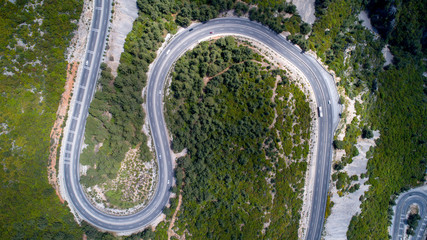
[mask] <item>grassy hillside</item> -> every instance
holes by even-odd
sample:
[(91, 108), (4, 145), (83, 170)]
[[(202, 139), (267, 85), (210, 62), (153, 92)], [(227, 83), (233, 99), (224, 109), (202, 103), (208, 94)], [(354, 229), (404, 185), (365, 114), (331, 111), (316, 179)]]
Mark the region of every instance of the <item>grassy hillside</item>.
[(50, 142), (49, 136), (54, 122), (60, 96), (64, 89), (66, 70), (65, 52), (73, 31), (77, 25), (71, 22), (79, 19), (83, 1), (74, 0), (46, 1), (41, 6), (40, 1), (27, 1), (19, 0), (14, 4), (6, 0), (1, 0), (0, 5), (0, 145), (1, 167), (0, 174), (0, 233), (2, 239), (31, 239), (76, 238), (81, 237), (82, 232), (74, 221), (73, 217), (66, 206), (61, 205), (47, 179), (47, 165)]

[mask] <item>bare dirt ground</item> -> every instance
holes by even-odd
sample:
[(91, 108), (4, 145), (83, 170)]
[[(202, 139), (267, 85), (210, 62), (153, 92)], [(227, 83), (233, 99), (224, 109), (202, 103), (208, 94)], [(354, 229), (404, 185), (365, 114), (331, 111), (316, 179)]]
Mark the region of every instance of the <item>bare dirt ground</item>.
[(106, 57), (105, 61), (112, 70), (113, 76), (117, 76), (117, 70), (120, 60), (121, 53), (124, 51), (124, 45), (126, 37), (131, 30), (134, 22), (138, 15), (138, 11), (136, 3), (136, 0), (115, 0), (113, 9), (114, 9), (111, 26), (111, 31), (109, 35), (109, 40), (107, 44), (107, 49)]
[(296, 6), (297, 10), (303, 21), (309, 23), (309, 24), (313, 24), (316, 19), (315, 14), (314, 16), (315, 10), (315, 0), (287, 0), (287, 2), (291, 2)]
[(358, 16), (359, 20), (363, 20), (362, 25), (368, 29), (372, 32), (377, 36), (378, 36), (378, 32), (377, 31), (372, 25), (369, 17), (367, 12), (365, 11), (361, 11)]
[[(140, 159), (139, 154), (139, 145), (137, 147), (129, 150), (126, 154), (115, 179), (109, 180), (103, 183), (89, 188), (83, 187), (89, 199), (97, 206), (99, 210), (109, 213), (120, 215), (130, 214), (138, 211), (146, 206), (150, 202), (151, 198), (155, 191), (157, 182), (157, 165), (154, 159)], [(134, 204), (134, 206), (130, 208), (120, 208), (108, 202), (107, 194), (111, 191), (112, 192), (119, 191), (121, 194), (120, 201)]]
[(62, 94), (59, 106), (56, 115), (57, 117), (50, 135), (51, 143), (48, 166), (48, 180), (55, 190), (61, 202), (64, 203), (64, 200), (61, 195), (57, 179), (57, 173), (56, 169), (57, 159), (57, 154), (58, 148), (62, 134), (63, 130), (63, 124), (68, 111), (69, 103), (71, 98), (71, 94), (78, 68), (79, 64), (77, 62), (73, 62), (68, 64), (67, 71), (67, 76), (63, 94)]
[[(343, 116), (345, 116), (338, 127), (337, 128), (337, 139), (339, 140), (343, 140), (345, 136), (345, 129), (346, 125), (351, 123), (351, 122), (356, 116), (355, 103), (355, 99), (350, 99), (350, 98), (343, 94), (341, 95), (344, 96), (345, 101), (343, 113)], [(343, 150), (336, 150), (337, 155), (341, 152), (346, 152)], [(360, 94), (356, 99), (360, 99)], [(334, 159), (341, 159), (341, 157), (337, 158)]]

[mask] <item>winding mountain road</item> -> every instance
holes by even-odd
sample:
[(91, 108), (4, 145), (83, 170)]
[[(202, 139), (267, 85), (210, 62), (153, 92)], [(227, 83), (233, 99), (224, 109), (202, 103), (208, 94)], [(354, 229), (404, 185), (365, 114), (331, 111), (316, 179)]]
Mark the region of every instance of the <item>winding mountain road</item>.
[(404, 239), (405, 235), (406, 224), (407, 214), (411, 205), (414, 204), (418, 205), (419, 210), (419, 214), (421, 218), (418, 222), (418, 227), (414, 230), (415, 234), (409, 239), (414, 240), (423, 240), (426, 233), (427, 223), (427, 186), (423, 186), (409, 191), (401, 194), (398, 198), (396, 204), (394, 208), (394, 213), (392, 229), (392, 239), (397, 240)]
[(164, 120), (162, 100), (166, 77), (174, 62), (187, 50), (201, 41), (216, 35), (239, 35), (251, 38), (262, 43), (288, 60), (306, 76), (314, 91), (317, 104), (323, 108), (323, 117), (319, 118), (318, 144), (312, 204), (307, 239), (320, 239), (323, 226), (330, 173), (332, 154), (333, 133), (338, 121), (338, 96), (333, 79), (316, 60), (309, 56), (277, 34), (260, 24), (241, 18), (225, 18), (215, 19), (203, 24), (192, 25), (191, 31), (187, 29), (174, 36), (156, 59), (151, 70), (148, 83), (146, 99), (148, 118), (157, 156), (159, 171), (158, 175), (159, 181), (156, 191), (148, 206), (135, 214), (122, 216), (110, 215), (102, 212), (92, 205), (85, 195), (79, 181), (79, 160), (88, 110), (94, 92), (97, 79), (99, 66), (102, 59), (111, 3), (107, 1), (95, 0), (95, 9), (87, 51), (84, 69), (80, 83), (76, 88), (71, 105), (72, 116), (70, 116), (65, 129), (62, 155), (60, 161), (60, 170), (63, 177), (60, 180), (70, 207), (81, 218), (93, 225), (103, 230), (123, 234), (134, 232), (144, 228), (160, 215), (170, 196), (169, 190), (173, 181), (173, 169), (166, 125)]

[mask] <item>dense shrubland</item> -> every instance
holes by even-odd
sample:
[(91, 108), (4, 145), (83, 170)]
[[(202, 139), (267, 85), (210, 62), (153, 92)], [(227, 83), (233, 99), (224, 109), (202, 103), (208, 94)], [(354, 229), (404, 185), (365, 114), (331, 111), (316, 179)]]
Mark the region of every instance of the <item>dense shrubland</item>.
[[(77, 20), (81, 11), (82, 1), (73, 0), (45, 1), (41, 6), (38, 1), (18, 1), (14, 4), (7, 0), (1, 3), (0, 26), (1, 78), (2, 105), (1, 112), (2, 133), (0, 137), (4, 171), (0, 174), (3, 183), (2, 192), (2, 236), (8, 238), (16, 237), (32, 238), (70, 237), (70, 234), (80, 234), (67, 209), (60, 206), (45, 176), (46, 162), (49, 146), (49, 134), (54, 120), (58, 102), (65, 80), (66, 63), (64, 59), (64, 54), (73, 30), (76, 26), (73, 20)], [(155, 57), (154, 53), (166, 32), (174, 32), (178, 25), (183, 25), (190, 20), (206, 21), (217, 16), (220, 11), (233, 8), (236, 3), (232, 1), (203, 2), (145, 1), (137, 1), (141, 12), (126, 42), (118, 77), (114, 80), (107, 69), (103, 69), (100, 84), (103, 90), (97, 93), (92, 105), (87, 127), (89, 134), (87, 138), (88, 149), (93, 148), (97, 143), (104, 142), (98, 154), (85, 151), (82, 160), (91, 158), (90, 163), (99, 162), (106, 159), (104, 154), (111, 154), (98, 175), (89, 170), (90, 175), (82, 180), (90, 185), (113, 177), (117, 172), (120, 160), (129, 147), (133, 147), (145, 142), (145, 137), (138, 131), (144, 115), (139, 107), (142, 100), (139, 94), (144, 85), (146, 68)], [(152, 154), (142, 144), (141, 157), (147, 160)], [(245, 11), (247, 5), (239, 3), (241, 11)], [(178, 14), (175, 21), (173, 14)], [(111, 84), (105, 84), (109, 79)], [(30, 215), (28, 209), (33, 209)], [(38, 224), (38, 228), (33, 227)]]
[(118, 71), (118, 76), (114, 78), (109, 69), (103, 64), (100, 78), (98, 82), (100, 90), (96, 92), (94, 99), (91, 104), (86, 126), (85, 139), (86, 147), (81, 156), (81, 164), (92, 166), (80, 180), (87, 187), (102, 183), (115, 178), (126, 153), (131, 148), (139, 148), (139, 158), (144, 161), (149, 161), (154, 157), (147, 146), (147, 137), (141, 130), (145, 116), (142, 109), (143, 100), (141, 96), (142, 89), (146, 85), (148, 66), (155, 58), (154, 52), (163, 40), (163, 34), (165, 22), (153, 22), (141, 15), (134, 25), (134, 30), (128, 36), (128, 40), (125, 45), (125, 52), (122, 54)]
[[(381, 134), (381, 139), (377, 141), (377, 149), (368, 152), (373, 156), (368, 165), (369, 184), (373, 185), (363, 198), (362, 213), (352, 219), (348, 235), (349, 239), (387, 238), (387, 231), (390, 196), (419, 183), (422, 179), (426, 164), (423, 156), (427, 155), (425, 151), (425, 99), (424, 79), (420, 76), (425, 67), (420, 57), (425, 55), (425, 38), (421, 34), (425, 29), (425, 9), (421, 6), (423, 1), (398, 2), (397, 7), (390, 1), (366, 1), (320, 0), (315, 2), (317, 19), (311, 29), (306, 25), (297, 22), (301, 19), (296, 15), (287, 20), (277, 17), (271, 17), (273, 13), (292, 13), (292, 7), (282, 9), (278, 4), (256, 1), (249, 4), (258, 4), (259, 10), (250, 10), (245, 3), (229, 1), (168, 3), (170, 2), (137, 1), (142, 10), (157, 21), (162, 18), (172, 20), (169, 13), (177, 13), (175, 24), (171, 21), (164, 25), (166, 30), (171, 31), (178, 25), (186, 26), (193, 20), (206, 21), (216, 16), (220, 11), (235, 8), (238, 15), (249, 13), (251, 18), (270, 26), (276, 31), (286, 30), (294, 33), (288, 39), (301, 46), (303, 50), (312, 49), (341, 79), (339, 85), (343, 87), (347, 95), (352, 98), (364, 91), (364, 103), (356, 106), (361, 119), (346, 126), (346, 136), (342, 142), (335, 142), (335, 146), (346, 150), (347, 157), (333, 167), (339, 169), (352, 161), (352, 157), (357, 155), (354, 145), (357, 137), (363, 133), (363, 129), (379, 129)], [(177, 112), (182, 118), (181, 125), (171, 124), (182, 128), (175, 129), (174, 148), (188, 147), (194, 153), (179, 161), (177, 175), (178, 183), (184, 182), (184, 192), (188, 197), (180, 220), (192, 217), (187, 227), (204, 237), (212, 234), (206, 221), (207, 217), (200, 219), (205, 214), (216, 216), (218, 227), (243, 220), (236, 218), (245, 214), (234, 215), (226, 214), (227, 222), (221, 221), (221, 215), (210, 211), (214, 208), (232, 210), (234, 205), (221, 207), (221, 203), (215, 197), (219, 192), (213, 191), (215, 184), (234, 185), (230, 174), (226, 178), (212, 179), (211, 167), (203, 161), (195, 160), (199, 155), (218, 162), (223, 156), (209, 155), (204, 148), (199, 151), (195, 146), (201, 141), (216, 141), (209, 136), (190, 134), (184, 130), (191, 130), (198, 133), (205, 133), (209, 130), (220, 128), (221, 124), (212, 120), (212, 116), (219, 113), (210, 110), (224, 111), (224, 105), (218, 103), (216, 98), (200, 98), (197, 104), (197, 93), (187, 98), (187, 102), (193, 102), (192, 108), (184, 108)], [(391, 21), (373, 20), (374, 26), (378, 28), (383, 38), (376, 38), (360, 24), (356, 14), (367, 5), (372, 17), (391, 19), (395, 16), (395, 27), (387, 26)], [(205, 86), (197, 82), (193, 85), (173, 83), (172, 88), (183, 90), (188, 93), (203, 89), (199, 94), (208, 94), (209, 85), (221, 82), (215, 77)], [(386, 43), (390, 43), (394, 59), (394, 64), (383, 69), (384, 60), (380, 51)], [(236, 171), (256, 160), (236, 154), (231, 161), (239, 164), (225, 165), (232, 167), (231, 171)], [(207, 149), (218, 149), (223, 146), (229, 146), (228, 152), (234, 150), (234, 139), (230, 137), (239, 132), (240, 128), (232, 128), (233, 132), (227, 134), (232, 140), (225, 141), (220, 145), (206, 144)], [(209, 67), (209, 73), (213, 74), (223, 70), (226, 55)], [(342, 188), (348, 187), (352, 177), (341, 174), (334, 176)], [(190, 188), (196, 176), (201, 176), (202, 183), (209, 182), (206, 188)], [(198, 175), (187, 175), (185, 167), (203, 172)], [(381, 16), (382, 13), (390, 12), (390, 8), (397, 11), (393, 16)], [(232, 232), (219, 232), (228, 236), (238, 236), (237, 229)], [(225, 199), (234, 199), (235, 196), (225, 194), (227, 189), (221, 189)], [(249, 156), (259, 156), (259, 146), (252, 148), (256, 151)], [(256, 100), (247, 107), (260, 107)], [(196, 75), (189, 80), (199, 80), (204, 78)], [(308, 40), (302, 36), (312, 31)], [(261, 128), (257, 134), (268, 134)], [(192, 125), (187, 123), (196, 120), (201, 120)], [(172, 200), (172, 210), (176, 205), (176, 201)], [(165, 233), (163, 224), (159, 233)], [(249, 118), (240, 123), (252, 122)], [(201, 203), (205, 207), (203, 210), (198, 207)], [(182, 232), (185, 226), (179, 225)], [(150, 9), (141, 7), (150, 5)], [(185, 97), (179, 93), (176, 97)], [(218, 94), (225, 94), (220, 89)], [(243, 228), (251, 223), (246, 222)]]
[[(426, 38), (421, 35), (426, 31), (426, 11), (422, 1), (354, 1), (329, 0), (325, 1), (316, 1), (316, 14), (318, 18), (314, 24), (310, 40), (310, 46), (341, 78), (339, 85), (344, 87), (346, 94), (352, 98), (364, 91), (363, 99), (365, 103), (356, 105), (356, 109), (362, 120), (348, 124), (344, 141), (334, 141), (335, 147), (345, 149), (348, 157), (333, 166), (339, 170), (355, 156), (354, 145), (356, 136), (371, 137), (370, 129), (379, 129), (381, 136), (374, 151), (369, 151), (371, 158), (368, 163), (369, 190), (362, 198), (362, 214), (353, 217), (347, 235), (349, 239), (388, 239), (387, 227), (390, 223), (391, 211), (391, 200), (398, 193), (423, 182), (426, 165), (426, 134), (425, 130), (426, 120), (426, 98), (425, 77), (421, 76), (426, 67), (421, 59), (425, 54)], [(383, 38), (377, 38), (358, 23), (356, 15), (367, 6), (375, 26)], [(381, 50), (386, 42), (390, 45), (394, 56), (393, 65), (383, 68)], [(340, 186), (347, 182), (347, 176), (338, 173), (333, 180), (340, 180)]]
[(18, 1), (14, 4), (7, 0), (0, 2), (0, 130), (0, 157), (2, 166), (0, 172), (0, 234), (2, 239), (73, 239), (81, 237), (82, 232), (74, 221), (73, 217), (66, 206), (61, 205), (52, 187), (48, 182), (47, 175), (47, 165), (50, 143), (50, 133), (55, 120), (55, 115), (65, 82), (67, 65), (65, 58), (66, 49), (70, 43), (72, 32), (76, 27), (75, 21), (79, 18), (83, 2), (75, 0), (43, 1)]
[(426, 108), (422, 106), (425, 102), (426, 97), (423, 91), (423, 78), (419, 70), (413, 67), (398, 69), (393, 67), (379, 75), (379, 88), (369, 116), (369, 120), (375, 128), (380, 129), (381, 137), (377, 142), (373, 157), (368, 163), (368, 172), (370, 189), (365, 195), (362, 205), (362, 213), (353, 219), (347, 236), (352, 239), (358, 239), (372, 235), (371, 231), (375, 228), (375, 235), (385, 239), (388, 235), (387, 226), (391, 223), (390, 200), (394, 195), (406, 190), (411, 187), (418, 185), (424, 181), (424, 174), (426, 167), (426, 131), (424, 127), (426, 123)]
[[(212, 42), (203, 42), (193, 50), (185, 54), (175, 65), (170, 95), (166, 100), (167, 122), (174, 139), (172, 143), (174, 151), (180, 151), (185, 147), (188, 151), (187, 156), (179, 159), (176, 171), (177, 187), (182, 185), (183, 201), (176, 225), (181, 233), (186, 228), (195, 239), (206, 238), (254, 238), (264, 236), (268, 238), (297, 238), (298, 234), (299, 213), (302, 205), (301, 197), (306, 169), (310, 134), (310, 109), (305, 96), (286, 76), (283, 70), (268, 70), (260, 65), (264, 59), (247, 47), (237, 43), (231, 36)], [(263, 223), (272, 221), (263, 234)], [(272, 99), (273, 89), (277, 81), (276, 95)]]
[[(272, 1), (245, 1), (250, 4), (257, 4), (259, 8), (250, 10), (246, 3), (230, 1), (172, 1), (138, 0), (140, 13), (126, 42), (117, 79), (113, 79), (107, 69), (103, 69), (100, 85), (102, 89), (95, 97), (88, 121), (88, 149), (103, 141), (105, 145), (99, 150), (114, 157), (98, 175), (94, 174), (84, 180), (90, 184), (113, 177), (126, 151), (140, 143), (142, 158), (147, 159), (152, 155), (145, 147), (145, 138), (138, 130), (144, 115), (139, 107), (142, 100), (139, 94), (146, 80), (145, 72), (166, 32), (174, 33), (178, 25), (186, 26), (193, 20), (206, 21), (217, 16), (219, 12), (234, 8), (237, 14), (249, 13), (251, 18), (269, 26), (276, 31), (288, 31), (292, 33), (289, 39), (303, 48), (315, 50), (319, 57), (337, 73), (348, 96), (353, 97), (366, 90), (365, 106), (361, 107), (362, 120), (348, 126), (348, 135), (340, 146), (351, 156), (356, 154), (353, 147), (355, 137), (363, 133), (363, 127), (380, 130), (381, 138), (368, 165), (369, 182), (372, 186), (363, 199), (362, 213), (353, 218), (348, 235), (349, 239), (387, 238), (390, 196), (422, 182), (426, 166), (425, 111), (425, 79), (420, 75), (425, 69), (426, 37), (426, 9), (420, 0), (402, 1), (316, 0), (316, 20), (311, 30), (296, 13), (293, 6)], [(3, 238), (76, 238), (80, 233), (66, 207), (61, 207), (45, 176), (49, 144), (49, 134), (54, 120), (58, 102), (65, 80), (66, 63), (64, 53), (75, 25), (71, 21), (79, 17), (82, 1), (62, 0), (24, 8), (25, 4), (32, 1), (2, 2), (0, 14), (1, 92), (0, 119), (2, 133), (0, 137), (3, 170), (0, 174), (1, 183), (1, 230)], [(184, 191), (188, 197), (180, 221), (193, 216), (188, 222), (194, 233), (202, 235), (210, 232), (205, 220), (194, 222), (220, 204), (218, 212), (227, 210), (225, 215), (214, 215), (218, 221), (223, 217), (235, 222), (246, 220), (244, 228), (249, 228), (251, 222), (244, 217), (240, 219), (227, 213), (241, 209), (211, 199), (221, 193), (227, 193), (227, 189), (214, 190), (218, 183), (234, 184), (227, 179), (248, 180), (258, 169), (249, 169), (254, 163), (275, 169), (304, 169), (304, 162), (268, 164), (266, 159), (281, 153), (305, 157), (306, 149), (302, 143), (296, 148), (277, 144), (280, 140), (289, 141), (289, 136), (271, 136), (265, 146), (243, 147), (245, 153), (251, 149), (256, 152), (237, 155), (231, 160), (238, 169), (231, 169), (223, 179), (214, 179), (206, 169), (207, 163), (194, 161), (198, 155), (205, 156), (207, 150), (189, 149), (198, 152), (179, 161), (178, 178), (185, 183)], [(256, 121), (252, 119), (242, 119), (243, 128), (234, 127), (227, 135), (229, 140), (207, 148), (231, 147), (226, 151), (232, 151), (239, 131), (250, 129), (251, 124), (264, 127), (272, 115), (271, 108), (281, 108), (278, 102), (267, 104), (257, 99), (246, 104), (247, 109), (262, 110)], [(296, 215), (280, 213), (270, 226), (265, 235), (291, 237), (297, 227)], [(197, 113), (187, 109), (181, 113), (190, 118), (197, 114), (203, 120), (219, 112), (210, 112), (211, 108), (220, 109), (217, 98), (203, 98)], [(374, 24), (383, 38), (379, 40), (362, 27), (355, 16), (366, 5)], [(246, 62), (229, 68), (237, 73), (240, 66), (249, 72), (257, 68), (261, 77), (259, 91), (267, 91), (272, 73)], [(192, 170), (203, 170), (203, 181), (210, 182), (209, 189), (187, 187), (195, 175), (187, 175), (186, 163), (196, 163)], [(382, 68), (383, 59), (380, 52), (385, 43), (390, 43), (395, 62), (393, 66)], [(293, 206), (289, 212), (294, 213), (301, 203), (295, 198), (289, 201), (276, 195), (277, 206)], [(218, 122), (206, 120), (194, 126), (194, 131), (205, 132), (213, 126), (222, 129)], [(222, 71), (226, 56), (220, 56), (209, 69), (210, 74)], [(174, 148), (191, 147), (190, 143), (199, 143), (193, 134), (189, 140), (176, 140)], [(210, 80), (206, 86), (194, 84), (195, 89), (208, 89), (214, 82), (223, 83), (222, 74)], [(254, 202), (256, 206), (252, 214), (259, 217), (264, 206), (258, 201), (267, 197), (262, 194)], [(231, 101), (230, 96), (239, 92), (230, 92), (219, 85), (212, 89), (220, 89), (224, 101)], [(262, 128), (256, 130), (252, 142), (272, 132)], [(109, 238), (104, 234), (95, 233), (91, 227), (85, 227), (85, 231), (95, 238)], [(191, 212), (191, 204), (199, 205), (199, 200), (207, 210)], [(233, 173), (243, 169), (250, 173), (247, 177), (236, 177)], [(243, 200), (231, 194), (224, 194), (224, 199), (233, 199), (232, 204)], [(349, 177), (342, 174), (336, 177), (344, 187)], [(97, 162), (102, 160), (102, 155), (85, 152)], [(288, 133), (289, 125), (276, 126), (273, 128), (282, 128), (281, 133)], [(292, 222), (283, 229), (279, 223), (273, 225), (274, 221)], [(281, 181), (276, 177), (272, 185), (279, 190)], [(229, 236), (237, 236), (237, 228), (230, 233), (220, 232)], [(237, 115), (225, 115), (227, 120), (236, 120)], [(285, 229), (291, 233), (287, 236), (279, 235)], [(244, 76), (231, 79), (239, 81), (247, 80)], [(285, 194), (288, 198), (298, 193), (294, 191)], [(264, 151), (267, 157), (254, 159)], [(289, 185), (284, 185), (282, 192), (289, 191)], [(276, 153), (272, 146), (284, 148)], [(217, 221), (219, 227), (230, 222)], [(283, 172), (284, 179), (294, 175)], [(209, 156), (218, 162), (221, 156), (216, 156)], [(310, 38), (306, 40), (304, 35), (311, 32)], [(290, 13), (288, 20), (280, 17)], [(286, 115), (286, 121), (292, 120), (290, 115)], [(254, 232), (260, 228), (254, 223)], [(261, 92), (256, 92), (254, 96), (262, 96)], [(301, 139), (296, 138), (291, 141), (297, 143)], [(177, 202), (172, 200), (172, 210)], [(233, 87), (233, 81), (225, 83)], [(117, 137), (112, 137), (110, 133), (117, 133)], [(236, 103), (230, 107), (243, 106)], [(285, 179), (290, 183), (296, 179)], [(292, 88), (290, 83), (283, 85)], [(109, 114), (103, 114), (106, 108)], [(255, 198), (259, 195), (247, 195)], [(277, 235), (271, 233), (277, 229)], [(197, 129), (202, 126), (208, 129)]]
[[(86, 125), (85, 140), (86, 147), (81, 157), (82, 164), (91, 166), (81, 180), (82, 184), (88, 187), (104, 183), (116, 177), (125, 153), (131, 148), (140, 147), (140, 159), (148, 160), (154, 157), (147, 147), (145, 135), (140, 131), (145, 117), (141, 105), (144, 101), (141, 97), (141, 92), (145, 85), (147, 78), (146, 74), (149, 64), (157, 57), (155, 53), (167, 32), (173, 33), (177, 30), (177, 25), (186, 26), (193, 20), (206, 21), (216, 16), (222, 11), (234, 8), (237, 4), (233, 1), (220, 1), (207, 4), (192, 2), (185, 2), (142, 0), (138, 0), (139, 15), (134, 24), (133, 29), (129, 34), (126, 41), (118, 70), (118, 75), (115, 79), (108, 69), (103, 65), (98, 90), (91, 105)], [(288, 4), (279, 4), (273, 9), (266, 7), (264, 12), (257, 14), (264, 18), (272, 11), (295, 13), (295, 6)], [(213, 63), (207, 70), (209, 74), (216, 72), (221, 67)], [(294, 15), (299, 21), (292, 21), (295, 31), (299, 31), (301, 20), (299, 16)], [(247, 4), (238, 3), (240, 11), (246, 12)], [(120, 195), (114, 194), (116, 201)], [(173, 19), (172, 14), (176, 14), (176, 20)], [(129, 204), (118, 204), (124, 206)]]

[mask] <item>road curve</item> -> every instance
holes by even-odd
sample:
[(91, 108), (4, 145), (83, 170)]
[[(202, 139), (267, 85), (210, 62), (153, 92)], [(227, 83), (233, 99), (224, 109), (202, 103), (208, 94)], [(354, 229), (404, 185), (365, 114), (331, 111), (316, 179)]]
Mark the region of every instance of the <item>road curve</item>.
[(394, 215), (392, 223), (392, 239), (397, 240), (404, 239), (406, 226), (407, 213), (409, 209), (412, 204), (417, 204), (419, 208), (419, 214), (421, 218), (418, 223), (418, 226), (415, 230), (415, 235), (410, 238), (412, 240), (423, 240), (426, 231), (427, 223), (427, 185), (419, 188), (413, 189), (400, 195), (397, 200), (396, 205), (393, 210), (394, 210)]
[[(307, 235), (307, 239), (320, 239), (324, 218), (330, 173), (333, 133), (338, 121), (338, 95), (333, 81), (330, 76), (321, 66), (318, 62), (311, 57), (301, 53), (300, 49), (288, 42), (284, 38), (258, 23), (241, 18), (222, 18), (212, 20), (206, 23), (193, 26), (191, 31), (185, 30), (173, 37), (162, 52), (158, 55), (153, 65), (149, 78), (147, 90), (147, 114), (158, 160), (159, 172), (159, 182), (155, 193), (148, 206), (135, 214), (123, 216), (115, 216), (104, 213), (92, 206), (83, 192), (79, 182), (79, 159), (88, 109), (93, 94), (100, 62), (103, 44), (99, 44), (100, 40), (92, 39), (92, 34), (89, 40), (89, 49), (93, 40), (98, 47), (95, 51), (96, 58), (89, 57), (88, 74), (83, 73), (80, 83), (80, 88), (73, 98), (71, 108), (72, 115), (65, 130), (65, 155), (61, 156), (60, 165), (63, 175), (63, 186), (70, 206), (82, 219), (103, 230), (124, 234), (134, 232), (143, 228), (151, 223), (156, 217), (160, 215), (169, 198), (169, 191), (173, 178), (173, 171), (171, 162), (170, 145), (167, 135), (167, 130), (163, 114), (162, 95), (166, 77), (173, 64), (185, 51), (199, 42), (215, 35), (240, 35), (248, 37), (260, 42), (282, 55), (298, 68), (308, 79), (314, 91), (317, 104), (323, 108), (323, 117), (319, 119), (318, 145), (311, 214)], [(102, 13), (109, 12), (109, 4), (106, 0)], [(86, 89), (86, 93), (80, 94), (82, 90)], [(102, 0), (96, 0), (96, 5)], [(327, 104), (330, 99), (331, 104)]]

